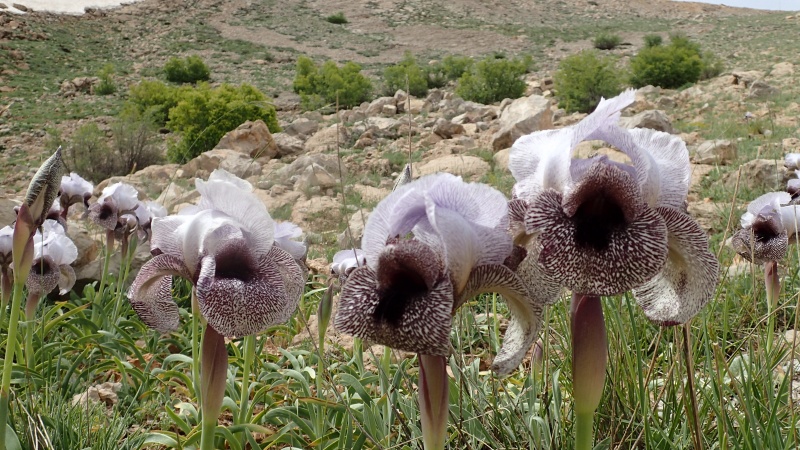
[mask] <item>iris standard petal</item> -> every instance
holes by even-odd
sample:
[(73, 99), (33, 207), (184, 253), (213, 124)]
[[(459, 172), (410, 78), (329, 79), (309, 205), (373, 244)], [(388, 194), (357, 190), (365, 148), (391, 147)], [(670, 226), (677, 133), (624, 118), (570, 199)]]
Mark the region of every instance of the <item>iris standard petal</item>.
[[(451, 328), (453, 301), (453, 292), (451, 284), (445, 277), (440, 278), (429, 290), (410, 291), (411, 286), (406, 286), (404, 298), (390, 298), (389, 292), (379, 293), (377, 275), (369, 266), (355, 268), (343, 286), (334, 323), (335, 328), (340, 331), (366, 340), (406, 351), (435, 356), (449, 356), (451, 347), (449, 338)], [(387, 314), (387, 302), (402, 302), (402, 308), (398, 314)]]
[(286, 321), (294, 313), (302, 291), (304, 280), (301, 270), (292, 257), (286, 252), (278, 248), (259, 258), (255, 256), (248, 242), (243, 239), (229, 239), (220, 243), (213, 253), (202, 258), (196, 288), (198, 304), (201, 312), (215, 330), (225, 336), (243, 336), (257, 333), (269, 327)]
[(615, 146), (628, 156), (633, 164), (637, 174), (637, 180), (646, 203), (652, 207), (663, 206), (684, 209), (691, 176), (691, 167), (687, 149), (683, 140), (668, 133), (647, 129), (624, 129), (614, 124), (597, 131), (595, 137)]
[(544, 189), (551, 188), (562, 192), (570, 182), (569, 165), (572, 153), (574, 138), (574, 132), (572, 128), (563, 128), (556, 130), (549, 130), (537, 132), (521, 137), (513, 144), (509, 156), (509, 169), (517, 181), (512, 190), (514, 196), (526, 200), (531, 200)]
[(171, 292), (172, 282), (172, 276), (179, 276), (191, 280), (192, 276), (180, 258), (169, 254), (161, 254), (154, 257), (143, 265), (130, 287), (127, 294), (133, 309), (144, 323), (160, 332), (169, 332), (178, 328), (179, 320), (178, 308), (172, 298)]
[(800, 208), (796, 205), (788, 205), (786, 206), (781, 206), (779, 210), (781, 222), (786, 231), (789, 238), (794, 240), (800, 232)]
[(302, 229), (293, 223), (289, 222), (275, 222), (275, 233), (274, 237), (276, 245), (292, 255), (297, 260), (301, 260), (305, 258), (307, 253), (306, 245), (296, 239), (302, 236)]
[(545, 274), (577, 293), (591, 292), (597, 295), (615, 295), (642, 284), (657, 274), (664, 265), (667, 253), (666, 227), (663, 220), (655, 210), (644, 205), (631, 222), (625, 223), (621, 220), (622, 212), (618, 210), (610, 220), (605, 216), (609, 213), (603, 210), (597, 218), (592, 216), (593, 211), (581, 212), (572, 217), (567, 216), (561, 208), (562, 195), (552, 190), (543, 192), (531, 205), (526, 216), (526, 228), (531, 232), (540, 233), (538, 238), (543, 248), (538, 259)]
[(791, 200), (791, 195), (786, 192), (778, 191), (780, 192), (771, 192), (761, 195), (748, 204), (747, 211), (750, 215), (748, 216), (742, 215), (741, 226), (744, 227), (750, 226), (750, 221), (754, 219), (754, 216), (762, 212), (767, 205), (776, 211), (780, 208), (780, 206), (788, 204)]
[(203, 209), (209, 209), (219, 211), (224, 213), (240, 223), (241, 227), (251, 235), (248, 240), (253, 251), (259, 256), (267, 254), (273, 245), (275, 226), (264, 204), (251, 192), (252, 188), (249, 183), (217, 168), (207, 182), (197, 179), (196, 187), (201, 196), (198, 206)]
[(672, 325), (684, 323), (696, 315), (714, 295), (719, 275), (719, 265), (715, 255), (708, 250), (708, 236), (692, 217), (678, 210), (670, 208), (658, 208), (657, 210), (664, 220), (668, 231), (668, 242), (669, 252), (665, 266), (657, 276), (638, 287), (633, 289), (634, 296), (650, 320), (661, 325)]
[(525, 285), (518, 275), (508, 268), (501, 265), (486, 265), (476, 267), (471, 273), (464, 294), (459, 301), (459, 304), (470, 298), (483, 293), (495, 292), (501, 294), (505, 298), (511, 314), (511, 320), (504, 336), (502, 346), (493, 363), (493, 369), (501, 375), (509, 373), (517, 368), (536, 339), (540, 328), (543, 314), (544, 300), (534, 296)]
[(333, 262), (331, 265), (331, 270), (332, 274), (338, 277), (341, 285), (343, 285), (350, 273), (358, 267), (366, 265), (366, 261), (362, 249), (348, 249), (346, 250), (342, 250), (336, 253), (333, 258)]

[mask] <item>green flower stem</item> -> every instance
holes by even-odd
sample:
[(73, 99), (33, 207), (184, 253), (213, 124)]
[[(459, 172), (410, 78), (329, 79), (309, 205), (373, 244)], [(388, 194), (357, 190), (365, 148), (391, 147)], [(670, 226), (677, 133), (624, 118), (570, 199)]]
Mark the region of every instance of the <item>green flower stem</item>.
[(780, 283), (780, 279), (778, 273), (777, 261), (767, 261), (764, 266), (765, 274), (765, 284), (768, 310), (767, 319), (767, 338), (766, 349), (768, 354), (772, 350), (775, 331), (775, 313), (781, 288)]
[(593, 431), (593, 424), (594, 412), (585, 412), (581, 413), (576, 413), (576, 421), (575, 425), (576, 429), (576, 437), (575, 446), (576, 450), (591, 450), (593, 447), (594, 432)]
[(94, 297), (93, 301), (94, 305), (92, 309), (92, 322), (97, 324), (99, 319), (100, 310), (99, 306), (104, 296), (104, 292), (109, 265), (110, 256), (113, 244), (113, 232), (107, 232), (107, 243), (104, 250), (103, 263), (100, 283)]
[(572, 368), (573, 386), (573, 408), (575, 416), (576, 435), (575, 450), (591, 450), (593, 443), (593, 417), (601, 399), (604, 385), (607, 360), (607, 337), (600, 297), (593, 295), (574, 294), (571, 305)]
[[(255, 352), (256, 335), (248, 335), (243, 338), (243, 349), (244, 363), (242, 371), (242, 377), (238, 424), (245, 424), (248, 420), (248, 412), (250, 377), (251, 368)], [(243, 429), (241, 445), (244, 447), (247, 437), (248, 431)]]
[(193, 389), (197, 399), (198, 403), (202, 403), (200, 384), (200, 362), (199, 358), (200, 354), (199, 342), (200, 336), (200, 313), (196, 298), (196, 292), (193, 285), (191, 292), (191, 305), (192, 309), (191, 330), (192, 360), (193, 358), (192, 369), (192, 375)]
[(15, 282), (12, 296), (10, 318), (8, 324), (8, 331), (4, 355), (2, 375), (2, 380), (0, 384), (0, 449), (4, 450), (5, 445), (6, 425), (8, 421), (12, 368), (14, 357), (13, 358), (14, 347), (17, 341), (17, 336), (19, 316), (23, 294), (24, 280)]
[(127, 239), (123, 241), (126, 244), (121, 247), (125, 249), (121, 253), (120, 273), (118, 275), (118, 282), (116, 288), (116, 294), (114, 310), (114, 313), (111, 317), (115, 322), (119, 316), (122, 299), (122, 295), (123, 287), (128, 277), (132, 260), (138, 243), (137, 241), (137, 237), (134, 233), (130, 239), (130, 245), (127, 245)]

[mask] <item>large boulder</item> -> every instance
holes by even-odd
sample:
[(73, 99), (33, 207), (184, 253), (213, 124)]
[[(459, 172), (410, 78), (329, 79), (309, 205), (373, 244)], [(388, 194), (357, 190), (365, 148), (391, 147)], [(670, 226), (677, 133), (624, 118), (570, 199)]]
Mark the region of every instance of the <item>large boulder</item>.
[(463, 125), (455, 123), (443, 118), (441, 118), (436, 121), (432, 131), (437, 135), (445, 139), (449, 139), (453, 138), (453, 136), (465, 133), (465, 129)]
[(278, 156), (280, 157), (300, 154), (305, 150), (304, 141), (296, 136), (283, 132), (272, 135), (277, 147)]
[(207, 178), (209, 174), (219, 167), (241, 178), (247, 178), (251, 176), (257, 176), (261, 174), (262, 168), (261, 164), (246, 154), (230, 149), (215, 149), (201, 154), (187, 163), (182, 168), (186, 177), (190, 177)]
[(16, 212), (14, 211), (14, 207), (19, 206), (22, 202), (9, 198), (2, 197), (4, 198), (0, 198), (0, 229), (7, 225), (11, 225), (16, 219)]
[[(347, 127), (334, 124), (326, 128), (321, 129), (308, 139), (305, 143), (305, 148), (308, 153), (317, 153), (335, 150), (338, 146), (345, 147), (350, 137)], [(338, 140), (337, 138), (338, 131)]]
[(283, 132), (288, 135), (296, 137), (302, 140), (304, 140), (311, 136), (319, 130), (319, 122), (302, 117), (295, 120), (289, 125), (284, 128)]
[(738, 147), (735, 141), (727, 140), (710, 140), (702, 143), (692, 150), (692, 156), (693, 162), (697, 164), (719, 164), (724, 165), (732, 162), (736, 160)]
[(620, 127), (631, 129), (634, 128), (646, 128), (669, 133), (675, 133), (669, 118), (665, 112), (660, 110), (647, 110), (630, 117), (625, 117), (620, 119)]
[(511, 147), (516, 140), (522, 136), (537, 131), (553, 128), (553, 116), (550, 107), (552, 102), (543, 96), (531, 95), (531, 96), (517, 99), (504, 109), (499, 119), (500, 129), (492, 136), (492, 146), (495, 151)]
[(748, 189), (754, 191), (781, 191), (785, 189), (787, 181), (795, 176), (793, 172), (785, 168), (783, 160), (756, 159), (747, 162), (741, 166), (741, 176), (738, 171), (733, 171), (728, 173), (723, 177), (723, 181), (726, 188), (732, 190), (736, 185), (738, 179), (740, 193), (744, 189)]
[(478, 179), (490, 171), (490, 167), (488, 163), (482, 159), (474, 156), (466, 155), (447, 155), (429, 161), (417, 167), (416, 171), (419, 176), (440, 172), (447, 172), (452, 174), (461, 176), (466, 179)]
[(278, 153), (278, 148), (266, 124), (261, 120), (247, 121), (234, 130), (227, 133), (220, 141), (215, 148), (218, 149), (231, 149), (247, 155), (252, 158), (265, 158), (270, 159), (275, 157)]

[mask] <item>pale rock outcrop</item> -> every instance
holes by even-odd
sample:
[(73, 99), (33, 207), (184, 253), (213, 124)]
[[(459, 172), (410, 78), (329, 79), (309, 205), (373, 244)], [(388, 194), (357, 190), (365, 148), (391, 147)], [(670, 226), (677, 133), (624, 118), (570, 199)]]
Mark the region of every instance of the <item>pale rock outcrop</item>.
[(752, 190), (757, 190), (765, 192), (770, 191), (784, 190), (789, 179), (794, 177), (794, 173), (785, 168), (783, 160), (757, 159), (746, 162), (741, 167), (741, 176), (738, 175), (740, 171), (732, 171), (726, 174), (723, 178), (724, 186), (732, 192), (739, 178), (740, 191), (745, 188)]
[(551, 103), (549, 99), (536, 95), (516, 99), (507, 107), (503, 111), (498, 121), (500, 128), (492, 137), (492, 148), (496, 151), (510, 147), (519, 137), (537, 131), (553, 128)]
[(200, 178), (205, 179), (215, 170), (219, 168), (223, 169), (240, 178), (246, 178), (260, 175), (262, 171), (262, 167), (260, 163), (252, 158), (248, 155), (231, 149), (214, 149), (203, 153), (187, 163), (182, 167), (184, 174), (187, 178)]
[(278, 153), (278, 147), (273, 137), (266, 124), (261, 120), (247, 121), (232, 131), (226, 133), (214, 149), (231, 149), (247, 155), (251, 158), (265, 158), (270, 159), (275, 157)]
[(691, 151), (691, 155), (694, 163), (699, 164), (720, 164), (724, 165), (736, 161), (738, 146), (735, 141), (727, 140), (710, 140), (702, 143)]
[(660, 110), (647, 110), (630, 117), (624, 117), (620, 119), (620, 126), (624, 128), (646, 128), (666, 132), (672, 134), (674, 131), (671, 121), (665, 112)]
[(447, 155), (429, 161), (423, 164), (417, 166), (416, 171), (419, 176), (440, 172), (445, 172), (461, 176), (468, 181), (475, 181), (490, 171), (490, 167), (488, 163), (482, 159), (474, 156), (466, 155)]
[(338, 141), (338, 146), (345, 147), (350, 137), (347, 127), (334, 124), (318, 131), (305, 142), (305, 150), (309, 153), (315, 153), (326, 152), (332, 150), (336, 150)]

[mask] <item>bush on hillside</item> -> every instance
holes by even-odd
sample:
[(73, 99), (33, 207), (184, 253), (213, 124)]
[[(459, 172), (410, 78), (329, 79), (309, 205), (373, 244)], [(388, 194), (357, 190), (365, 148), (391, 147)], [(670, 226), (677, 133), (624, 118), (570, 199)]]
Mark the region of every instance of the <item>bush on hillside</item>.
[(474, 61), (471, 57), (454, 55), (448, 55), (441, 60), (428, 65), (424, 70), (426, 74), (427, 82), (429, 88), (439, 88), (443, 87), (450, 81), (454, 81), (458, 79), (473, 66)]
[(349, 22), (345, 17), (343, 12), (338, 12), (327, 17), (326, 19), (329, 23), (336, 24), (346, 24)]
[(606, 33), (601, 33), (594, 38), (593, 44), (596, 49), (605, 50), (610, 50), (615, 48), (619, 46), (622, 41), (620, 36), (614, 34)]
[(110, 63), (106, 63), (99, 73), (99, 77), (100, 81), (94, 92), (98, 95), (110, 95), (116, 92), (117, 88), (113, 78), (115, 71), (114, 65)]
[(204, 152), (213, 148), (226, 133), (233, 130), (246, 121), (263, 120), (272, 132), (280, 131), (275, 110), (268, 102), (264, 94), (251, 85), (243, 84), (238, 87), (226, 84), (212, 89), (206, 83), (201, 83), (194, 89), (180, 91), (177, 104), (169, 110), (168, 129), (181, 134), (181, 140), (168, 145), (167, 156), (170, 162), (185, 163)]
[(559, 100), (559, 105), (569, 112), (591, 112), (597, 105), (602, 97), (610, 98), (620, 93), (622, 89), (622, 76), (620, 72), (615, 66), (615, 60), (611, 57), (601, 57), (595, 50), (586, 50), (562, 60), (554, 77), (554, 82)]
[(459, 79), (456, 93), (466, 100), (487, 104), (500, 101), (506, 98), (517, 98), (523, 95), (526, 87), (525, 83), (521, 78), (527, 69), (526, 63), (518, 60), (498, 59), (490, 57), (478, 62), (468, 71), (463, 74)]
[(384, 93), (387, 95), (393, 95), (398, 89), (407, 90), (412, 95), (418, 97), (426, 95), (428, 90), (428, 76), (417, 63), (413, 55), (407, 51), (403, 59), (397, 64), (388, 67), (383, 71), (384, 85)]
[(667, 88), (678, 88), (691, 83), (697, 82), (703, 72), (704, 64), (699, 45), (682, 36), (672, 36), (669, 46), (661, 45), (646, 47), (631, 59), (631, 83), (636, 87), (651, 85)]
[(661, 45), (663, 43), (663, 39), (661, 35), (653, 34), (648, 34), (650, 35), (645, 35), (643, 39), (644, 41), (645, 47), (653, 47)]
[(320, 68), (311, 59), (302, 55), (297, 61), (296, 74), (293, 84), (293, 90), (301, 96), (302, 105), (306, 110), (316, 109), (328, 104), (336, 104), (337, 100), (340, 107), (349, 108), (356, 106), (369, 99), (372, 92), (372, 82), (361, 73), (361, 68), (357, 63), (349, 62), (340, 67), (333, 61), (327, 61)]
[(161, 126), (165, 126), (169, 117), (169, 112), (177, 103), (182, 91), (191, 88), (187, 87), (178, 88), (171, 86), (159, 81), (152, 81), (146, 80), (130, 87), (128, 95), (128, 100), (122, 109), (131, 110), (138, 115), (149, 116), (157, 124)]
[(173, 57), (165, 64), (164, 71), (168, 81), (178, 83), (195, 83), (201, 81), (207, 81), (210, 77), (210, 70), (199, 56), (193, 55), (184, 59)]

